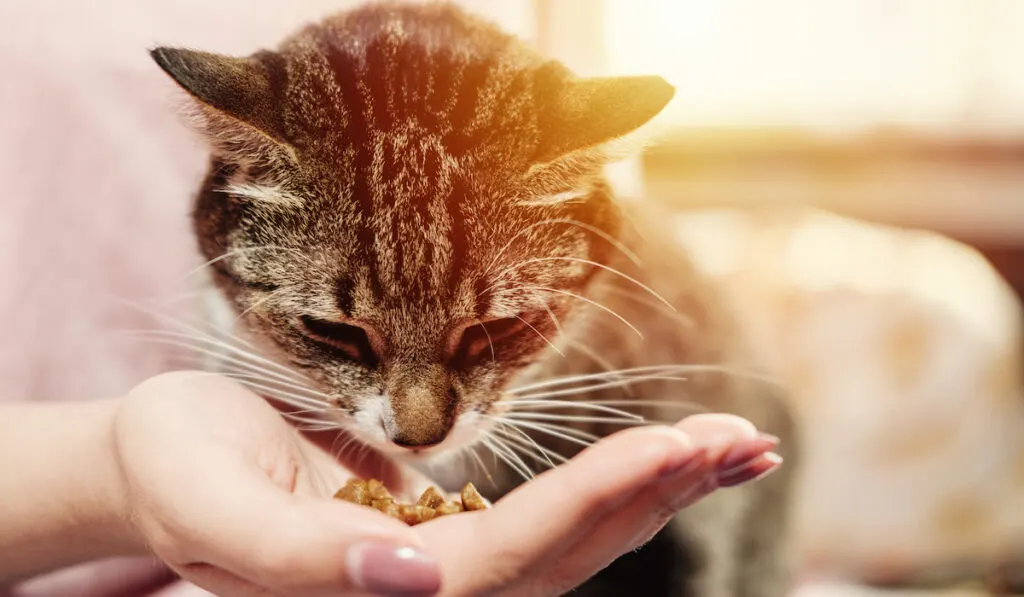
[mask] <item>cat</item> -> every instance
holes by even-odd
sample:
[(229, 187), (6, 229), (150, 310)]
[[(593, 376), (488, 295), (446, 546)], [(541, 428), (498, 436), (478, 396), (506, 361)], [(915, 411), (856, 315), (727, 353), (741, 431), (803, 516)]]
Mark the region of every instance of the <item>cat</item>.
[(221, 370), (276, 400), (305, 410), (296, 420), (347, 430), (360, 441), (390, 456), (421, 465), (484, 446), (494, 451), (496, 464), (483, 473), (467, 465), (448, 484), (474, 479), (492, 500), (596, 438), (635, 423), (634, 416), (670, 423), (697, 411), (735, 412), (782, 439), (780, 453), (788, 464), (761, 482), (718, 492), (684, 512), (643, 548), (621, 558), (572, 593), (585, 596), (782, 596), (788, 589), (787, 543), (789, 504), (797, 453), (797, 425), (781, 389), (756, 377), (743, 337), (711, 285), (698, 275), (654, 208), (618, 202), (602, 173), (618, 144), (660, 113), (674, 95), (674, 88), (658, 76), (581, 78), (493, 25), (449, 4), (381, 3), (331, 15), (294, 33), (275, 48), (240, 57), (165, 46), (151, 50), (152, 59), (191, 97), (190, 109), (211, 150), (211, 163), (194, 203), (194, 231), (226, 313), (221, 325), (258, 350), (255, 356), (222, 359)]

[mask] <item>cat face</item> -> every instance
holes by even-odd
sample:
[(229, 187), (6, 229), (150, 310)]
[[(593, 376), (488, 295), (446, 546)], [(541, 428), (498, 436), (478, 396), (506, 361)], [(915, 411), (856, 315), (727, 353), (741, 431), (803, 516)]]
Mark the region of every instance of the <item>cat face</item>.
[(237, 311), (239, 325), (258, 341), (265, 353), (300, 370), (326, 398), (319, 412), (384, 451), (430, 453), (475, 442), (514, 375), (554, 348), (562, 331), (585, 305), (586, 283), (612, 252), (621, 223), (599, 171), (606, 158), (603, 143), (633, 130), (663, 108), (672, 89), (658, 78), (576, 79), (560, 64), (545, 61), (509, 37), (449, 6), (385, 5), (338, 15), (303, 30), (272, 51), (240, 59), (184, 50), (156, 49), (152, 56), (195, 100), (197, 122), (212, 144), (213, 164), (195, 206), (195, 225), (201, 249), (212, 264), (220, 288)]

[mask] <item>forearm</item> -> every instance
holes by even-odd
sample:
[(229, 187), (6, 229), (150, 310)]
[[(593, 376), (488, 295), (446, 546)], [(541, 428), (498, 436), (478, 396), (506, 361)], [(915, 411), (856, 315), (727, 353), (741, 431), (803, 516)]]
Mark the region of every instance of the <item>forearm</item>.
[(142, 550), (133, 537), (123, 505), (124, 498), (114, 450), (112, 428), (117, 402), (112, 400), (81, 403), (17, 404), (0, 406), (0, 584), (66, 565), (110, 555), (136, 553)]

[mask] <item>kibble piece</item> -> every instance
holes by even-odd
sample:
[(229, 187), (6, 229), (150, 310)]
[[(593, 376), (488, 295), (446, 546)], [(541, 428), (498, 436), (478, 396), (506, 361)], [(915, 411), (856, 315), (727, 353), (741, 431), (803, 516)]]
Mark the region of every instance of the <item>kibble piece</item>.
[(379, 481), (375, 479), (370, 479), (367, 483), (368, 490), (372, 499), (376, 500), (383, 499), (389, 499), (394, 500), (394, 498), (383, 484)]
[(379, 480), (373, 479), (366, 481), (351, 479), (334, 494), (335, 498), (374, 508), (388, 516), (402, 521), (411, 526), (419, 524), (437, 517), (468, 511), (487, 509), (487, 504), (471, 482), (462, 489), (459, 499), (447, 501), (437, 488), (431, 487), (424, 491), (416, 504), (399, 503)]
[(428, 521), (436, 516), (436, 511), (429, 507), (418, 505), (402, 505), (398, 507), (398, 518), (410, 526), (413, 526)]
[(450, 502), (448, 503), (444, 503), (436, 508), (436, 516), (441, 516), (460, 513), (464, 511), (460, 503), (454, 502)]
[(334, 499), (340, 499), (360, 505), (367, 506), (371, 505), (371, 499), (366, 482), (356, 479), (350, 479), (345, 486), (338, 490), (334, 495)]
[(426, 489), (417, 502), (418, 505), (428, 507), (433, 509), (437, 508), (445, 503), (444, 497), (435, 487), (431, 486)]
[(479, 492), (475, 488), (472, 483), (468, 483), (461, 491), (461, 498), (463, 507), (468, 511), (475, 511), (487, 509), (487, 504)]
[(374, 499), (371, 501), (370, 506), (383, 512), (387, 510), (391, 505), (395, 505), (395, 501), (391, 498), (384, 498), (380, 499)]

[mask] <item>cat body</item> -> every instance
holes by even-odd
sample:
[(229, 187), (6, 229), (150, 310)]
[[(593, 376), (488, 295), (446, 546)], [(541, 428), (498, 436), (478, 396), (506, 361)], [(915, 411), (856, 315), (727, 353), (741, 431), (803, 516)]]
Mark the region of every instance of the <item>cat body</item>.
[[(602, 174), (615, 142), (650, 120), (671, 98), (674, 90), (658, 77), (579, 78), (505, 34), (449, 5), (378, 4), (329, 17), (287, 38), (277, 49), (241, 58), (164, 47), (152, 51), (155, 61), (192, 96), (196, 122), (211, 144), (211, 167), (195, 202), (195, 231), (226, 313), (223, 330), (258, 348), (258, 357), (218, 359), (218, 369), (320, 424), (335, 426), (385, 454), (422, 466), (485, 447), (495, 453), (490, 497), (496, 498), (545, 465), (570, 456), (591, 440), (635, 423), (634, 416), (670, 423), (698, 411), (731, 412), (782, 438), (782, 457), (795, 463), (795, 428), (778, 389), (755, 376), (740, 333), (710, 284), (696, 273), (658, 215), (616, 201)], [(792, 465), (760, 482), (718, 492), (683, 513), (648, 546), (617, 561), (575, 593), (583, 595), (701, 596), (782, 595), (787, 590), (786, 531)], [(449, 482), (462, 482), (477, 473), (467, 466)]]

